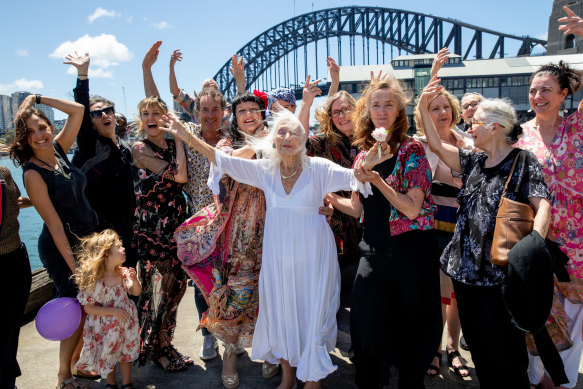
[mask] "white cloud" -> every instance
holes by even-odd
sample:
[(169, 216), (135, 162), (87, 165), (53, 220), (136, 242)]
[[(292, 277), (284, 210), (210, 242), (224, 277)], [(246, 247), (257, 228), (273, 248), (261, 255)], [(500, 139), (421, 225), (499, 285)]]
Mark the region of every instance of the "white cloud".
[(151, 26), (157, 29), (161, 30), (173, 27), (165, 21), (160, 21), (162, 22), (157, 22), (151, 23)]
[[(112, 78), (113, 74), (109, 68), (117, 66), (122, 62), (126, 62), (133, 58), (133, 54), (129, 51), (128, 47), (118, 41), (114, 35), (108, 34), (103, 34), (92, 37), (87, 34), (74, 41), (67, 41), (60, 44), (49, 56), (53, 58), (63, 59), (67, 55), (76, 51), (79, 55), (89, 52), (91, 63), (89, 76), (93, 77)], [(72, 74), (76, 74), (76, 70), (70, 66), (67, 71)]]
[(8, 94), (17, 91), (22, 91), (37, 92), (44, 88), (42, 81), (38, 80), (29, 80), (22, 78), (16, 80), (9, 84), (0, 84), (0, 93), (4, 94)]
[(122, 16), (119, 13), (113, 10), (109, 11), (101, 7), (99, 7), (92, 13), (94, 14), (89, 15), (88, 18), (89, 23), (93, 23), (96, 19), (103, 17), (111, 17), (113, 18)]
[(16, 54), (19, 56), (24, 57), (28, 57), (29, 55), (28, 51), (27, 50), (23, 48), (20, 48), (16, 50)]

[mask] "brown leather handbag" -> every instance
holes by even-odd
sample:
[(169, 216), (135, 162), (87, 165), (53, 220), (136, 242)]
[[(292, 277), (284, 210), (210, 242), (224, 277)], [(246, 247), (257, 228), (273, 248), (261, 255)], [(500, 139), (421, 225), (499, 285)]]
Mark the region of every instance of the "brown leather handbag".
[(504, 196), (514, 171), (520, 153), (518, 153), (515, 158), (509, 175), (504, 187), (497, 212), (495, 228), (492, 242), (490, 262), (495, 265), (502, 266), (508, 266), (508, 252), (515, 244), (532, 231), (534, 222), (534, 212), (530, 205), (509, 199)]

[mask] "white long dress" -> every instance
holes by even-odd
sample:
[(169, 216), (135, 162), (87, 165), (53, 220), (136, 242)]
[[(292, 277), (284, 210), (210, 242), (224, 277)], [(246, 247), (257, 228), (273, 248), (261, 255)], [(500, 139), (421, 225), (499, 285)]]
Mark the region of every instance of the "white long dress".
[(324, 216), (317, 214), (326, 194), (343, 190), (360, 190), (366, 195), (370, 193), (370, 185), (365, 187), (356, 180), (352, 171), (321, 158), (310, 158), (308, 167), (304, 168), (289, 195), (285, 193), (281, 180), (279, 167), (272, 169), (270, 160), (249, 160), (229, 157), (217, 150), (216, 155), (217, 165), (212, 165), (208, 183), (214, 193), (218, 194), (218, 181), (223, 174), (227, 174), (237, 181), (257, 187), (264, 191), (266, 200), (266, 214), (262, 266), (259, 279), (259, 311), (252, 344), (252, 359), (265, 360), (271, 363), (278, 363), (281, 357), (297, 368), (296, 377), (303, 381), (319, 381), (336, 369), (328, 355), (335, 347), (337, 331), (336, 314), (339, 307), (340, 275), (334, 236)]

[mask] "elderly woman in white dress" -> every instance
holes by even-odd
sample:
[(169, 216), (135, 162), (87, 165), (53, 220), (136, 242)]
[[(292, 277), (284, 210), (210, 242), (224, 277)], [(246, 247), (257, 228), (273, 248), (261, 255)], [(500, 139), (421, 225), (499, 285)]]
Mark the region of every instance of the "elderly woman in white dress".
[[(343, 190), (359, 190), (366, 195), (371, 193), (369, 183), (363, 184), (356, 179), (362, 172), (344, 168), (325, 159), (307, 157), (305, 149), (305, 132), (296, 117), (282, 109), (276, 116), (268, 136), (251, 143), (263, 159), (249, 160), (231, 157), (190, 135), (179, 122), (170, 116), (160, 120), (161, 127), (186, 142), (208, 158), (212, 163), (208, 182), (213, 192), (218, 193), (218, 181), (224, 173), (236, 180), (263, 189), (266, 199), (266, 215), (262, 266), (259, 282), (259, 313), (252, 345), (252, 358), (282, 364), (283, 376), (279, 389), (288, 389), (295, 386), (297, 378), (306, 383), (305, 388), (320, 388), (320, 381), (336, 369), (328, 353), (335, 348), (337, 330), (336, 315), (339, 305), (340, 276), (334, 237), (325, 217), (318, 214), (318, 209), (327, 193)], [(382, 145), (383, 154), (379, 159), (377, 145), (367, 157), (373, 165), (389, 157), (387, 147)]]

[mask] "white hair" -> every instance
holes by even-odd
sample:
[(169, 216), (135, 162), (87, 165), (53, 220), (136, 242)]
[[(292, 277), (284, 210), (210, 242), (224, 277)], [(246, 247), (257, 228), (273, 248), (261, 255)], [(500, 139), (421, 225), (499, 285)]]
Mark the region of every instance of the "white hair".
[(258, 157), (268, 159), (272, 162), (272, 168), (277, 169), (280, 164), (282, 159), (280, 154), (275, 145), (275, 141), (276, 135), (280, 127), (285, 123), (290, 123), (295, 129), (299, 129), (301, 136), (301, 144), (298, 152), (304, 169), (309, 166), (309, 159), (307, 155), (305, 131), (299, 120), (295, 116), (295, 115), (286, 109), (282, 108), (276, 112), (272, 112), (271, 119), (267, 123), (269, 131), (267, 135), (261, 138), (248, 136), (248, 143), (255, 151)]

